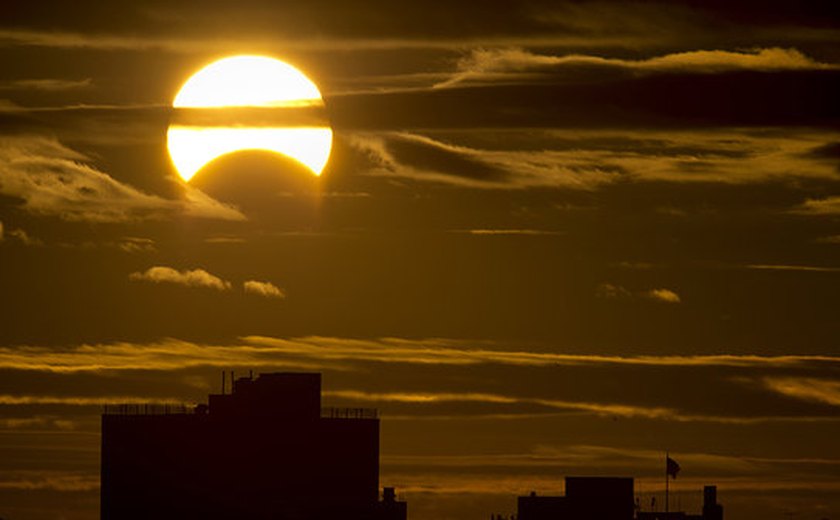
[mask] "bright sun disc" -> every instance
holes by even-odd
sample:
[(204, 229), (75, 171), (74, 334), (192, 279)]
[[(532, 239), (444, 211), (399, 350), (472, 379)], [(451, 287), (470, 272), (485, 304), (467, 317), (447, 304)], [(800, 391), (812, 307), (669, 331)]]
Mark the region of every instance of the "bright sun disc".
[[(225, 154), (245, 150), (266, 150), (287, 156), (301, 163), (316, 175), (320, 175), (329, 159), (332, 142), (332, 131), (323, 117), (317, 118), (315, 123), (300, 124), (300, 111), (323, 110), (323, 101), (316, 85), (300, 71), (288, 64), (273, 58), (258, 56), (235, 56), (216, 61), (196, 73), (182, 86), (173, 103), (174, 109), (192, 113), (193, 119), (204, 117), (203, 124), (173, 123), (168, 130), (168, 149), (176, 169), (184, 180), (188, 181), (209, 162)], [(268, 126), (262, 118), (260, 124), (252, 120), (261, 110), (274, 116)], [(207, 125), (207, 118), (220, 122)], [(229, 112), (231, 120), (226, 121)]]

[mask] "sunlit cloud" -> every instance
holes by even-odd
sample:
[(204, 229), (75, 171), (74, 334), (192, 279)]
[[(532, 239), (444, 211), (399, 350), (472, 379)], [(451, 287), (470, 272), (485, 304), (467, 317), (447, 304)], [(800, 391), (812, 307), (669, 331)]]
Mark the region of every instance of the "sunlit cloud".
[(751, 264), (746, 266), (749, 269), (753, 270), (776, 271), (812, 272), (820, 272), (825, 273), (836, 272), (840, 272), (840, 267), (811, 266), (807, 265), (766, 264)]
[(6, 468), (0, 478), (0, 489), (29, 491), (44, 490), (67, 492), (94, 491), (99, 489), (99, 475), (81, 472), (49, 471), (28, 471), (10, 470)]
[(15, 241), (27, 246), (37, 246), (44, 245), (42, 241), (29, 235), (25, 230), (18, 228), (6, 228), (1, 220), (0, 222), (0, 242), (6, 241), (10, 242)]
[(214, 289), (222, 291), (231, 289), (231, 283), (220, 278), (202, 269), (187, 270), (181, 271), (165, 266), (154, 266), (142, 272), (134, 272), (129, 275), (129, 279), (136, 281), (143, 281), (157, 283), (170, 283), (193, 287), (202, 287)]
[(639, 298), (650, 299), (664, 303), (673, 304), (681, 303), (681, 297), (674, 291), (670, 289), (660, 288), (651, 289), (633, 292), (619, 285), (608, 283), (602, 283), (596, 289), (596, 296), (603, 299), (612, 300)]
[(834, 406), (840, 406), (840, 381), (815, 378), (801, 377), (767, 377), (762, 380), (763, 384), (769, 389), (783, 395), (803, 400), (828, 404)]
[(196, 189), (185, 186), (185, 200), (171, 200), (145, 193), (119, 181), (88, 164), (89, 158), (61, 144), (56, 139), (40, 136), (18, 136), (5, 138), (0, 143), (0, 167), (3, 171), (0, 194), (23, 199), (22, 208), (33, 214), (59, 217), (71, 221), (122, 222), (156, 218), (169, 218), (177, 215), (228, 220), (243, 220), (244, 216), (236, 209), (218, 202)]
[(666, 303), (672, 304), (681, 303), (681, 297), (675, 292), (669, 289), (659, 288), (661, 289), (652, 289), (645, 292), (642, 294), (646, 297), (652, 299)]
[(92, 79), (88, 78), (80, 80), (73, 80), (49, 78), (45, 79), (26, 79), (12, 80), (0, 82), (0, 90), (30, 90), (57, 91), (74, 90), (88, 88), (93, 85)]
[[(39, 428), (45, 428), (69, 431), (75, 429), (76, 425), (73, 421), (56, 416), (47, 416), (37, 415), (30, 417), (10, 417), (0, 418), (0, 430), (17, 430)], [(4, 398), (0, 395), (0, 399)]]
[[(45, 31), (18, 29), (2, 29), (0, 33), (0, 47), (22, 46), (67, 49), (93, 49), (106, 51), (137, 50), (159, 50), (181, 53), (212, 52), (219, 53), (229, 52), (233, 48), (281, 48), (287, 51), (301, 50), (310, 51), (358, 51), (428, 49), (449, 50), (458, 47), (481, 45), (521, 46), (526, 45), (580, 47), (622, 47), (627, 45), (627, 36), (606, 35), (598, 38), (578, 35), (532, 35), (490, 36), (478, 39), (454, 35), (445, 39), (437, 35), (433, 38), (409, 38), (391, 37), (369, 38), (360, 37), (326, 39), (322, 37), (307, 38), (300, 36), (284, 38), (275, 33), (264, 37), (257, 35), (250, 37), (237, 36), (187, 37), (161, 37), (149, 34), (141, 36), (132, 36), (121, 34), (95, 34), (66, 31)], [(639, 35), (638, 43), (653, 43), (654, 37)]]
[(155, 241), (152, 239), (141, 237), (125, 237), (116, 243), (117, 248), (127, 253), (145, 253), (157, 251)]
[(504, 228), (500, 229), (485, 228), (481, 229), (454, 230), (453, 233), (460, 233), (479, 236), (554, 236), (563, 235), (564, 233), (556, 231), (533, 229), (508, 229)]
[[(495, 141), (497, 147), (490, 146), (488, 140), (482, 148), (470, 142), (477, 130), (462, 133), (448, 132), (446, 141), (425, 135), (405, 132), (356, 132), (346, 136), (349, 144), (368, 158), (368, 175), (488, 189), (560, 188), (593, 190), (619, 182), (647, 182), (749, 184), (790, 178), (837, 179), (835, 165), (814, 158), (809, 153), (816, 145), (835, 139), (832, 134), (799, 132), (795, 135), (760, 134), (728, 129), (716, 131), (676, 131), (667, 133), (652, 131), (619, 132), (614, 130), (592, 131), (545, 131), (536, 136), (529, 130), (509, 130), (504, 138)], [(840, 213), (840, 204), (830, 199), (806, 202), (799, 212), (821, 214)], [(521, 150), (507, 144), (526, 137), (532, 142), (539, 142), (541, 148)]]
[[(594, 402), (514, 396), (495, 394), (468, 392), (458, 393), (407, 393), (401, 392), (377, 393), (349, 390), (324, 391), (325, 396), (345, 399), (357, 402), (363, 401), (375, 403), (401, 403), (419, 405), (425, 405), (439, 403), (473, 403), (535, 405), (567, 412), (614, 418), (632, 418), (663, 421), (684, 422), (699, 422), (741, 425), (774, 422), (824, 422), (826, 417), (792, 416), (758, 416), (746, 417), (689, 413), (673, 408), (657, 406), (648, 406), (609, 402)], [(448, 416), (448, 420), (463, 418), (466, 414), (459, 416)], [(422, 414), (415, 418), (423, 420)]]
[(142, 395), (129, 396), (125, 395), (90, 396), (55, 395), (22, 395), (0, 394), (0, 405), (53, 405), (76, 406), (99, 406), (128, 403), (135, 403), (169, 405), (183, 405), (185, 400), (177, 398), (165, 398)]
[[(383, 464), (387, 466), (402, 466), (421, 465), (427, 467), (448, 467), (455, 468), (472, 467), (497, 468), (538, 467), (612, 467), (616, 468), (639, 467), (658, 467), (662, 457), (662, 451), (635, 447), (625, 447), (574, 444), (570, 445), (539, 445), (530, 451), (521, 453), (437, 455), (432, 454), (416, 455), (383, 455)], [(759, 473), (767, 471), (768, 464), (788, 468), (792, 465), (804, 464), (840, 466), (840, 459), (824, 458), (766, 458), (695, 452), (680, 452), (678, 458), (697, 472), (734, 470), (745, 473)]]
[(495, 343), (440, 339), (416, 340), (386, 338), (369, 340), (322, 337), (279, 338), (260, 336), (247, 336), (241, 343), (223, 346), (192, 343), (173, 339), (155, 343), (119, 343), (82, 345), (65, 349), (31, 346), (0, 346), (0, 369), (39, 370), (53, 372), (66, 372), (139, 369), (174, 370), (198, 366), (245, 367), (286, 366), (313, 369), (329, 367), (334, 369), (342, 367), (343, 361), (465, 366), (481, 364), (493, 364), (528, 367), (597, 365), (731, 367), (805, 367), (819, 365), (833, 366), (840, 364), (840, 357), (797, 355), (770, 356), (750, 355), (639, 356), (580, 355), (505, 349)]
[(840, 196), (833, 196), (829, 197), (816, 199), (809, 199), (797, 207), (792, 210), (795, 213), (832, 216), (835, 215), (840, 215)]
[[(467, 365), (491, 363), (520, 366), (606, 364), (652, 366), (776, 366), (780, 367), (803, 365), (813, 362), (840, 363), (840, 357), (828, 356), (797, 356), (719, 355), (674, 356), (613, 356), (565, 354), (519, 350), (503, 350), (499, 344), (443, 339), (413, 340), (394, 338), (384, 338), (377, 340), (365, 340), (318, 337), (307, 337), (288, 339), (259, 336), (248, 336), (243, 339), (246, 344), (268, 348), (281, 352), (300, 355), (314, 359), (335, 360), (357, 360), (398, 363)], [(498, 348), (490, 350), (489, 345)]]
[(596, 296), (604, 299), (613, 300), (632, 297), (632, 293), (625, 288), (619, 285), (608, 283), (601, 283), (596, 289)]
[(435, 86), (439, 88), (474, 82), (534, 81), (534, 74), (548, 74), (567, 67), (590, 67), (622, 69), (639, 73), (657, 73), (680, 72), (708, 74), (737, 70), (774, 71), (791, 70), (837, 70), (840, 65), (820, 62), (808, 57), (796, 49), (768, 48), (742, 52), (719, 50), (698, 50), (634, 60), (575, 54), (559, 56), (537, 54), (520, 48), (505, 48), (501, 49), (476, 49), (458, 63), (458, 71), (449, 79)]
[(268, 298), (282, 299), (286, 297), (285, 292), (275, 285), (269, 282), (262, 282), (253, 280), (249, 280), (243, 283), (244, 292), (254, 294)]

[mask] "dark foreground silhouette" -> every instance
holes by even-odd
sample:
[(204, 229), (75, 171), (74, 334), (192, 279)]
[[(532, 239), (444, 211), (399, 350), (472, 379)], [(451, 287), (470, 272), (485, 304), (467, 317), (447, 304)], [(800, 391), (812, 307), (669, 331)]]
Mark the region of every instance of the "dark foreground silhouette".
[(156, 405), (124, 405), (107, 407), (102, 417), (101, 520), (188, 520), (192, 519), (211, 520), (406, 520), (406, 503), (397, 501), (390, 487), (379, 501), (379, 420), (375, 410), (356, 408), (346, 409), (320, 408), (321, 375), (310, 373), (274, 373), (236, 379), (231, 393), (209, 395), (209, 404), (189, 408)]
[(702, 513), (697, 516), (683, 512), (644, 512), (640, 510), (640, 504), (634, 501), (634, 479), (622, 477), (565, 477), (565, 496), (541, 496), (533, 492), (529, 495), (518, 498), (517, 520), (713, 520), (723, 520), (723, 508), (717, 501), (716, 486), (705, 486)]
[[(393, 488), (385, 488), (381, 501), (379, 495), (379, 420), (376, 410), (361, 408), (321, 408), (321, 374), (311, 373), (273, 373), (236, 379), (231, 372), (232, 391), (226, 394), (224, 374), (221, 394), (209, 395), (209, 403), (193, 407), (158, 405), (119, 405), (106, 407), (102, 417), (101, 520), (407, 520), (407, 503), (397, 500)], [(517, 520), (723, 520), (723, 509), (717, 502), (716, 486), (705, 486), (702, 514), (697, 515), (675, 512), (667, 512), (644, 512), (634, 497), (634, 478), (614, 477), (566, 477), (565, 496), (539, 496), (535, 493), (518, 498)], [(680, 470), (676, 461), (666, 456), (666, 482)]]

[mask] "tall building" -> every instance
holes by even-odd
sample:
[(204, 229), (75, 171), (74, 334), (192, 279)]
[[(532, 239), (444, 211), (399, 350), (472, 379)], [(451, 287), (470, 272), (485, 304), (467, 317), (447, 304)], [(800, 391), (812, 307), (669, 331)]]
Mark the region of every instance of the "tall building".
[(321, 409), (321, 376), (314, 373), (274, 373), (235, 380), (229, 394), (209, 395), (209, 404), (190, 409), (129, 405), (106, 408), (102, 417), (101, 520), (169, 519), (306, 520), (406, 520), (405, 502), (397, 502), (392, 489), (386, 490), (385, 500), (379, 502), (379, 421), (375, 409)]

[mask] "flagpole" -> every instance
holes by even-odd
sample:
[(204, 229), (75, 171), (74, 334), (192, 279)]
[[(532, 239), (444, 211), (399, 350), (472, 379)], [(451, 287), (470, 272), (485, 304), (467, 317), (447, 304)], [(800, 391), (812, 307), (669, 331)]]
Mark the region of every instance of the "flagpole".
[(665, 474), (666, 478), (665, 495), (665, 509), (666, 517), (669, 512), (669, 476), (668, 465), (669, 453), (670, 452), (666, 451), (666, 470)]

